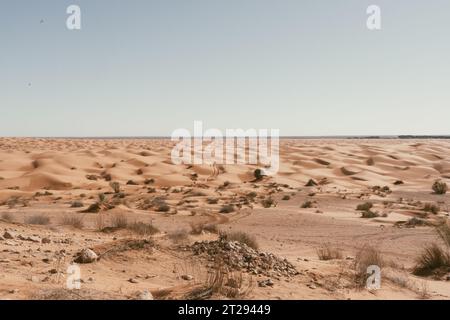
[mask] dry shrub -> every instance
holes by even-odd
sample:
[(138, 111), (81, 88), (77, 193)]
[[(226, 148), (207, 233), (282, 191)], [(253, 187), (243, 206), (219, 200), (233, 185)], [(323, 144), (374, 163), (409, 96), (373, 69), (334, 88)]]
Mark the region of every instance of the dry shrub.
[(230, 204), (227, 204), (222, 206), (219, 212), (222, 213), (230, 213), (235, 211), (234, 205)]
[(448, 222), (446, 222), (436, 228), (436, 230), (441, 239), (443, 240), (447, 247), (448, 248), (450, 248), (450, 226)]
[(439, 194), (441, 195), (446, 193), (448, 188), (446, 183), (440, 180), (436, 180), (433, 184), (432, 186), (432, 190), (433, 190), (435, 194)]
[(110, 182), (110, 186), (116, 194), (120, 193), (120, 184), (117, 182)]
[(354, 279), (356, 285), (360, 288), (366, 286), (366, 281), (369, 275), (367, 273), (367, 268), (372, 265), (376, 265), (380, 268), (382, 268), (384, 264), (384, 260), (379, 250), (372, 246), (366, 245), (359, 250), (356, 255), (354, 260), (353, 267), (355, 272)]
[(211, 233), (218, 233), (219, 231), (217, 227), (217, 224), (213, 223), (192, 223), (190, 224), (191, 230), (190, 234), (198, 235), (204, 232), (205, 231)]
[(373, 206), (374, 205), (370, 202), (365, 202), (365, 203), (357, 205), (357, 206), (356, 210), (361, 211), (369, 211)]
[(316, 250), (318, 256), (320, 260), (325, 260), (342, 259), (343, 255), (342, 250), (336, 247), (334, 247), (329, 244), (324, 244)]
[(155, 234), (159, 232), (159, 230), (150, 223), (138, 222), (133, 222), (135, 223), (128, 224), (127, 229), (128, 229), (137, 234), (145, 236), (146, 235), (151, 235)]
[(442, 271), (446, 272), (450, 267), (450, 258), (449, 254), (438, 245), (435, 243), (427, 245), (417, 259), (416, 264), (413, 270), (413, 274), (421, 276), (426, 276), (431, 274), (437, 271)]
[(430, 212), (434, 214), (438, 214), (440, 210), (440, 207), (438, 205), (429, 203), (426, 203), (423, 208), (422, 210), (426, 212)]
[(84, 206), (84, 204), (80, 201), (73, 201), (71, 204), (71, 208), (80, 208)]
[(361, 218), (372, 218), (379, 217), (379, 214), (376, 212), (369, 210), (365, 211), (364, 210), (361, 214)]
[(116, 214), (111, 217), (111, 227), (115, 229), (123, 229), (127, 228), (128, 224), (128, 220), (126, 216), (123, 214)]
[(185, 294), (183, 298), (187, 300), (200, 300), (209, 299), (213, 296), (223, 296), (230, 299), (242, 299), (249, 295), (253, 289), (253, 277), (246, 275), (241, 271), (230, 271), (221, 260), (215, 264), (213, 269), (207, 272), (206, 279), (200, 284), (192, 288), (189, 292)]
[(35, 215), (28, 217), (26, 217), (25, 222), (26, 224), (39, 225), (48, 225), (50, 222), (50, 218), (47, 216), (40, 214), (36, 215)]
[(314, 203), (312, 201), (308, 200), (306, 200), (301, 206), (301, 208), (312, 208)]
[(244, 232), (238, 231), (234, 231), (236, 232), (230, 232), (222, 233), (220, 234), (222, 238), (226, 239), (228, 241), (236, 241), (247, 245), (247, 246), (256, 250), (258, 250), (259, 246), (255, 237)]
[(268, 198), (267, 198), (263, 200), (262, 199), (262, 203), (261, 201), (263, 207), (265, 208), (269, 208), (273, 206), (275, 206), (275, 204), (274, 200), (270, 197)]
[(104, 214), (98, 214), (96, 218), (96, 226), (97, 230), (103, 230), (105, 227), (105, 218)]
[(65, 215), (62, 219), (62, 224), (65, 225), (71, 226), (77, 229), (83, 229), (84, 225), (84, 224), (83, 220), (84, 216), (70, 215)]
[(188, 239), (188, 231), (184, 229), (178, 229), (178, 230), (171, 232), (168, 235), (169, 239), (175, 242), (176, 243), (184, 242), (185, 241)]

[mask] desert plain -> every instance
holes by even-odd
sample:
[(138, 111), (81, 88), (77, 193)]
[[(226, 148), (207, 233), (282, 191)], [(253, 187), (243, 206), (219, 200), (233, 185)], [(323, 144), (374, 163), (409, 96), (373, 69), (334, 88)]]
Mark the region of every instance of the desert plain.
[[(439, 194), (431, 189), (436, 180), (443, 184), (450, 182), (450, 140), (441, 139), (281, 139), (280, 144), (280, 168), (275, 176), (255, 176), (258, 165), (174, 165), (169, 156), (174, 143), (167, 139), (68, 139), (0, 138), (0, 299), (450, 299), (450, 268), (440, 260), (429, 270), (419, 270), (420, 258), (426, 248), (439, 248), (444, 261), (449, 247), (437, 230), (448, 222), (450, 199), (448, 193)], [(380, 265), (380, 288), (367, 288), (366, 266)]]

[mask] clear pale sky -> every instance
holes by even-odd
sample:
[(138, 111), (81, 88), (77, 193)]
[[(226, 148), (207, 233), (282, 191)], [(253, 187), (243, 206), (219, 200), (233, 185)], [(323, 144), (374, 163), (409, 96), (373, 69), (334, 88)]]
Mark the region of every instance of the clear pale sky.
[[(144, 136), (169, 135), (177, 128), (193, 129), (193, 120), (202, 120), (207, 128), (277, 128), (285, 135), (450, 134), (450, 0), (419, 1), (407, 0), (313, 0), (309, 1), (293, 0), (159, 0), (107, 0), (0, 0), (0, 136)], [(82, 30), (70, 32), (66, 27), (66, 7), (74, 3), (81, 7)], [(366, 9), (371, 3), (381, 6), (382, 31), (369, 31), (366, 27)]]

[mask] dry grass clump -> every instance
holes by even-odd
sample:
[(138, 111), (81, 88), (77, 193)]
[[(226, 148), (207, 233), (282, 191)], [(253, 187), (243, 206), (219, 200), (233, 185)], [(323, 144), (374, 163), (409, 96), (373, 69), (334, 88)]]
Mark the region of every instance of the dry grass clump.
[(128, 221), (127, 217), (123, 214), (116, 214), (112, 216), (111, 221), (111, 227), (115, 229), (124, 229), (128, 227)]
[(416, 264), (413, 270), (413, 274), (421, 276), (426, 276), (431, 274), (437, 271), (441, 270), (446, 273), (450, 267), (450, 257), (448, 253), (438, 245), (435, 242), (426, 246), (416, 261)]
[(426, 212), (429, 212), (434, 214), (438, 214), (440, 210), (440, 207), (438, 205), (429, 203), (426, 203), (423, 208), (422, 210)]
[(206, 231), (206, 232), (213, 233), (219, 233), (219, 231), (216, 223), (191, 223), (190, 228), (191, 226), (191, 231), (190, 233), (194, 235), (197, 235), (201, 234)]
[(361, 288), (365, 286), (368, 277), (367, 270), (369, 266), (374, 265), (379, 266), (377, 267), (382, 268), (384, 264), (384, 260), (379, 250), (372, 246), (366, 245), (359, 250), (356, 255), (354, 260), (353, 267), (354, 272), (355, 270), (354, 280), (356, 285)]
[(379, 217), (379, 214), (376, 212), (369, 210), (365, 211), (364, 210), (361, 214), (361, 218), (372, 218)]
[(374, 205), (370, 202), (365, 202), (365, 203), (357, 205), (357, 206), (356, 210), (361, 211), (369, 211), (373, 206)]
[(69, 215), (65, 215), (62, 219), (62, 224), (67, 226), (71, 226), (77, 229), (83, 229), (84, 225), (84, 224), (83, 220), (84, 216), (80, 216), (71, 214)]
[(325, 260), (342, 259), (343, 255), (342, 250), (329, 244), (323, 244), (322, 246), (316, 249), (317, 254), (320, 260)]
[(168, 238), (176, 243), (180, 243), (186, 241), (188, 238), (188, 231), (184, 229), (178, 229), (168, 234)]
[(127, 225), (127, 229), (135, 233), (143, 236), (155, 234), (159, 232), (158, 228), (157, 228), (151, 223), (137, 222), (132, 223)]
[(50, 218), (47, 216), (41, 214), (37, 214), (32, 216), (26, 217), (25, 222), (26, 224), (37, 225), (46, 225), (50, 224)]
[(440, 180), (436, 180), (433, 184), (432, 186), (432, 190), (433, 190), (435, 194), (439, 194), (441, 195), (446, 193), (448, 188), (446, 183)]
[(120, 193), (120, 184), (117, 182), (110, 182), (110, 186), (116, 194)]
[(253, 236), (241, 231), (236, 231), (232, 232), (225, 232), (220, 234), (220, 236), (228, 241), (236, 241), (247, 245), (247, 246), (256, 250), (258, 250), (259, 246), (255, 236)]
[(301, 208), (313, 208), (314, 202), (310, 200), (306, 200), (301, 206)]
[(254, 287), (253, 279), (251, 276), (247, 275), (240, 271), (235, 271), (229, 270), (222, 261), (218, 261), (211, 270), (208, 270), (206, 274), (200, 282), (192, 286), (190, 290), (183, 295), (182, 299), (189, 300), (201, 300), (210, 299), (219, 296), (225, 297), (231, 299), (243, 299), (250, 294)]
[(436, 230), (441, 239), (442, 239), (447, 247), (448, 248), (450, 248), (450, 226), (448, 222), (446, 222), (436, 228)]
[(264, 208), (269, 208), (273, 206), (275, 206), (275, 201), (270, 197), (267, 198), (261, 201), (261, 203)]
[(79, 201), (73, 201), (71, 204), (71, 208), (80, 208), (84, 206), (83, 202)]
[(222, 206), (219, 212), (222, 213), (231, 213), (235, 211), (235, 208), (233, 204), (227, 204)]

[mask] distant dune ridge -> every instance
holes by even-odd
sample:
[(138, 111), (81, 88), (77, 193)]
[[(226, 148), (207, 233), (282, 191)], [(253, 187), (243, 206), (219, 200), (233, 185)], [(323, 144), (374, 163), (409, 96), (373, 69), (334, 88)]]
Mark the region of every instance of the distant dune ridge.
[[(188, 172), (192, 171), (205, 180), (213, 174), (214, 169), (207, 165), (196, 165), (187, 171), (185, 165), (175, 165), (171, 163), (170, 152), (174, 144), (169, 140), (157, 139), (29, 139), (1, 138), (0, 143), (0, 189), (21, 192), (33, 192), (43, 189), (55, 190), (86, 189), (93, 189), (107, 186), (110, 179), (124, 184), (131, 179), (142, 185), (146, 179), (154, 179), (156, 186), (182, 186), (191, 182)], [(316, 140), (282, 139), (280, 150), (281, 168), (273, 180), (295, 186), (302, 186), (311, 178), (317, 179), (326, 178), (335, 185), (346, 187), (392, 183), (397, 180), (405, 180), (408, 188), (419, 188), (437, 178), (450, 179), (450, 141), (444, 140), (334, 140)], [(226, 165), (226, 173), (219, 175), (210, 183), (219, 185), (225, 181), (238, 182), (248, 181), (252, 179), (251, 173), (257, 165)]]

